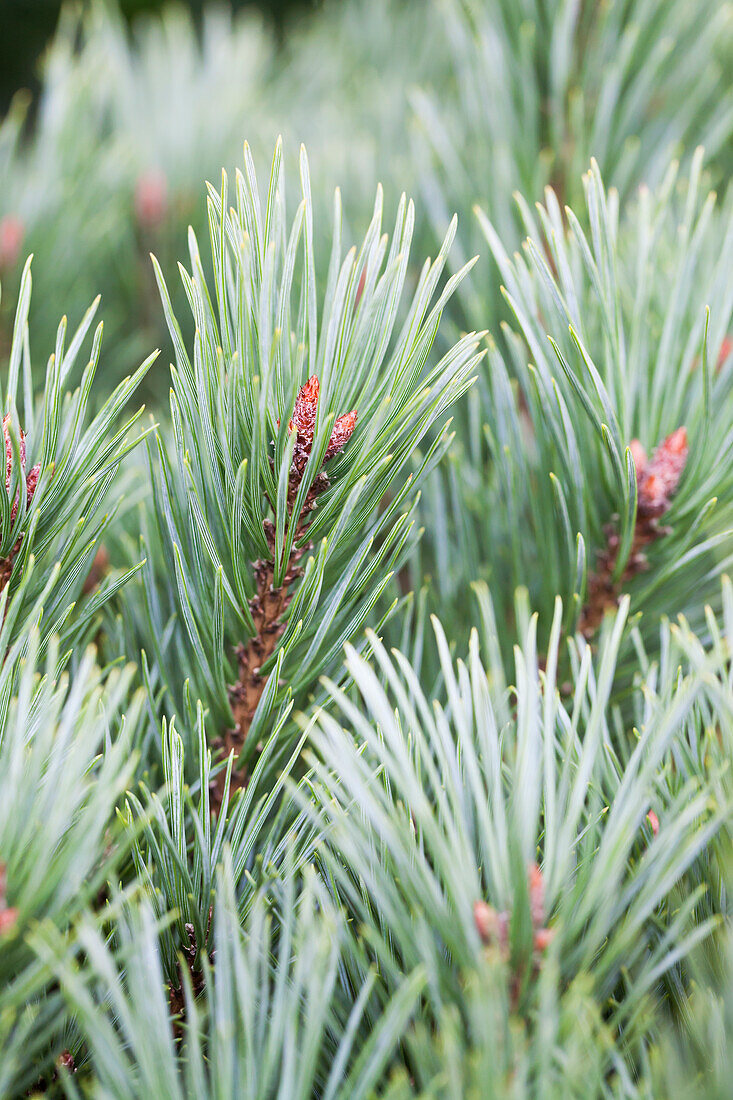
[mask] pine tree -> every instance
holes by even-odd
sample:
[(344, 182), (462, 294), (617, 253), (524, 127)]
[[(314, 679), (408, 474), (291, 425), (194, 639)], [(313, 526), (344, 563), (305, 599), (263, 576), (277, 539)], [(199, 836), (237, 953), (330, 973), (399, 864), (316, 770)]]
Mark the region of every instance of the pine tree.
[(66, 347), (67, 320), (63, 318), (58, 328), (55, 349), (48, 362), (44, 392), (39, 399), (35, 397), (28, 328), (31, 288), (30, 259), (25, 267), (8, 366), (4, 401), (5, 493), (0, 495), (2, 538), (0, 542), (0, 573), (3, 583), (3, 650), (6, 654), (14, 644), (25, 644), (25, 634), (42, 609), (43, 635), (57, 634), (67, 643), (79, 644), (101, 606), (129, 579), (130, 574), (108, 579), (89, 599), (76, 606), (84, 595), (92, 561), (105, 528), (111, 523), (115, 507), (108, 496), (118, 468), (136, 441), (133, 430), (143, 408), (119, 425), (120, 416), (158, 353), (153, 353), (132, 376), (122, 381), (95, 416), (89, 420), (90, 395), (101, 350), (102, 324), (96, 330), (89, 358), (74, 393), (64, 392), (94, 318), (100, 300), (96, 299)]
[[(0, 499), (0, 1097), (278, 1097), (282, 1100), (722, 1096), (729, 1090), (733, 961), (730, 922), (733, 718), (731, 535), (732, 206), (726, 187), (732, 129), (728, 9), (644, 0), (607, 5), (461, 0), (415, 5), (333, 3), (278, 51), (257, 23), (207, 16), (200, 40), (192, 21), (173, 12), (138, 26), (129, 40), (115, 11), (102, 4), (65, 14), (46, 64), (36, 129), (26, 133), (21, 99), (0, 125), (0, 273), (8, 288), (0, 315), (6, 488)], [(85, 305), (95, 279), (106, 293), (111, 341)], [(145, 426), (132, 402), (144, 386), (155, 415)], [(252, 134), (241, 169), (230, 171), (243, 126)], [(171, 100), (186, 106), (186, 126), (173, 126)], [(109, 380), (141, 358), (142, 366), (115, 387)], [(40, 276), (31, 306), (30, 244)], [(219, 189), (200, 181), (225, 164)], [(268, 175), (259, 168), (281, 128)]]

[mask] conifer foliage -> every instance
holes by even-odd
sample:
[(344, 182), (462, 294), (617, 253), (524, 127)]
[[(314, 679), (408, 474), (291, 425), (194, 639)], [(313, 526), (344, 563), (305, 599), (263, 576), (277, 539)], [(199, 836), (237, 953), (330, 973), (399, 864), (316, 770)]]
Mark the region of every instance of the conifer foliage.
[[(192, 352), (186, 349), (176, 317), (167, 311), (176, 358), (171, 395), (172, 447), (159, 435), (153, 457), (153, 517), (158, 558), (146, 542), (148, 586), (158, 594), (166, 579), (177, 624), (165, 648), (156, 644), (157, 623), (146, 624), (170, 707), (181, 699), (182, 666), (218, 729), (211, 742), (225, 756), (235, 752), (234, 782), (241, 787), (272, 722), (283, 721), (284, 710), (316, 688), (320, 673), (338, 661), (344, 642), (357, 636), (404, 557), (414, 523), (415, 485), (449, 444), (441, 422), (417, 472), (407, 468), (425, 434), (468, 387), (479, 357), (475, 335), (464, 336), (437, 364), (427, 367), (441, 312), (469, 269), (463, 269), (435, 295), (455, 230), (454, 223), (435, 261), (423, 264), (411, 302), (402, 302), (414, 223), (413, 204), (401, 200), (391, 241), (383, 233), (381, 192), (362, 246), (342, 254), (340, 198), (336, 196), (328, 277), (320, 309), (313, 251), (315, 233), (306, 154), (300, 164), (302, 197), (290, 225), (287, 221), (281, 147), (276, 148), (265, 201), (261, 201), (251, 154), (245, 149), (245, 171), (236, 177), (236, 209), (229, 209), (226, 176), (220, 193), (209, 189), (214, 289), (208, 289), (196, 238), (190, 237), (191, 272), (181, 271), (196, 327)], [(164, 303), (169, 293), (157, 268)]]
[[(725, 179), (733, 133), (732, 90), (723, 73), (732, 30), (722, 8), (636, 0), (600, 5), (470, 0), (332, 3), (279, 54), (261, 27), (207, 16), (201, 41), (185, 17), (171, 12), (126, 38), (108, 5), (66, 13), (48, 60), (36, 129), (23, 139), (19, 101), (0, 126), (0, 273), (9, 288), (0, 313), (5, 487), (0, 489), (0, 1096), (272, 1098), (296, 1100), (728, 1096), (731, 1068), (733, 737), (733, 474), (733, 210)], [(75, 257), (68, 307), (82, 322), (50, 331), (63, 255)], [(108, 292), (115, 347), (103, 348), (98, 304), (76, 308), (95, 272)], [(35, 313), (21, 207), (39, 251), (43, 300)], [(313, 136), (311, 160), (275, 136), (284, 111), (286, 132)], [(419, 27), (426, 46), (405, 62), (397, 31)], [(233, 172), (228, 145), (247, 123), (253, 140)], [(68, 197), (109, 200), (88, 226)], [(168, 123), (173, 88), (190, 115), (190, 133)], [(383, 136), (385, 187), (371, 178), (374, 134)], [(108, 381), (141, 350), (142, 365), (116, 386)], [(142, 424), (135, 392), (153, 395), (153, 417)], [(202, 183), (210, 163), (225, 165), (219, 187)], [(330, 185), (343, 168), (351, 198)], [(339, 87), (339, 121), (324, 102)], [(189, 200), (194, 165), (203, 202)]]

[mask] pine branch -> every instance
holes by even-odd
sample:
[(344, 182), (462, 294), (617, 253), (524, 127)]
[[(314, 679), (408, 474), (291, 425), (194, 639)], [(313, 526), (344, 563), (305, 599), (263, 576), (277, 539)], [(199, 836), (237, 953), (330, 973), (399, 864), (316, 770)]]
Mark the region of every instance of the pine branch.
[(415, 1010), (425, 980), (420, 972), (409, 976), (401, 990), (375, 1013), (369, 1006), (373, 974), (355, 1002), (340, 982), (339, 968), (344, 932), (341, 918), (314, 873), (308, 874), (301, 888), (293, 873), (285, 874), (275, 923), (266, 899), (258, 898), (242, 923), (232, 880), (232, 860), (226, 852), (215, 883), (220, 901), (214, 931), (216, 962), (213, 968), (205, 964), (204, 994), (198, 1000), (184, 970), (185, 1025), (178, 1040), (170, 1033), (158, 946), (159, 924), (148, 904), (130, 909), (120, 924), (118, 950), (113, 949), (89, 920), (80, 921), (78, 939), (86, 954), (84, 967), (75, 966), (46, 928), (33, 937), (40, 956), (53, 967), (70, 1008), (75, 1012), (88, 1046), (95, 1077), (110, 1097), (125, 1097), (130, 1080), (142, 1095), (207, 1099), (228, 1095), (328, 1096), (341, 1100), (370, 1095), (385, 1078), (390, 1059)]
[[(173, 722), (163, 722), (161, 750), (164, 785), (160, 793), (151, 792), (141, 783), (140, 797), (129, 791), (123, 820), (129, 832), (136, 875), (160, 923), (159, 949), (176, 1035), (180, 1037), (182, 1021), (187, 1011), (186, 991), (190, 985), (197, 995), (203, 991), (207, 967), (214, 959), (213, 931), (219, 909), (214, 889), (217, 870), (226, 849), (232, 857), (231, 879), (242, 915), (249, 910), (253, 900), (276, 877), (286, 850), (286, 836), (302, 828), (291, 802), (282, 795), (299, 753), (300, 743), (280, 766), (278, 778), (271, 783), (271, 758), (278, 746), (283, 722), (273, 729), (240, 797), (229, 810), (233, 758), (229, 760), (222, 779), (211, 780), (211, 751), (208, 747), (204, 711), (200, 702), (195, 705), (187, 723), (193, 731), (192, 757), (197, 765), (190, 788), (186, 781), (186, 750)], [(222, 790), (216, 823), (212, 820), (210, 790)], [(256, 867), (252, 867), (252, 852), (258, 853)], [(174, 922), (167, 919), (173, 910), (176, 914)]]
[[(424, 1031), (407, 1038), (428, 1058), (417, 1078), (426, 1086), (440, 1070), (440, 1052), (466, 1075), (466, 1088), (478, 1062), (502, 1096), (505, 1068), (519, 1057), (509, 1041), (497, 1055), (497, 1035), (522, 1035), (521, 1062), (532, 1080), (546, 1081), (548, 1056), (563, 1082), (580, 1079), (564, 1057), (569, 1051), (561, 1023), (583, 999), (593, 1034), (591, 1066), (606, 1081), (631, 1071), (636, 1051), (651, 1039), (656, 1025), (643, 1007), (662, 981), (681, 991), (685, 986), (684, 958), (717, 930), (728, 902), (722, 895), (708, 899), (705, 888), (724, 868), (725, 824), (733, 796), (727, 766), (732, 708), (729, 674), (733, 606), (730, 582), (724, 581), (725, 616), (711, 645), (705, 650), (685, 624), (662, 626), (664, 662), (659, 668), (640, 657), (633, 729), (622, 724), (610, 697), (629, 602), (604, 623), (595, 658), (581, 637), (572, 643), (574, 679), (568, 702), (562, 700), (557, 679), (563, 607), (557, 603), (545, 672), (538, 670), (535, 618), (518, 608), (517, 621), (524, 621), (524, 643), (515, 649), (516, 679), (508, 690), (493, 631), (495, 620), (486, 589), (479, 592), (489, 661), (480, 660), (478, 632), (473, 633), (466, 662), (454, 660), (440, 625), (434, 622), (441, 673), (440, 686), (428, 695), (407, 661), (372, 639), (376, 669), (351, 651), (346, 657), (359, 696), (329, 688), (338, 713), (322, 707), (311, 726), (314, 806), (302, 799), (323, 840), (317, 856), (337, 902), (350, 916), (354, 973), (375, 964), (386, 990), (399, 988), (405, 973), (422, 966), (428, 977), (422, 1021), (437, 1028), (437, 1047), (428, 1055)], [(450, 1055), (450, 1016), (470, 1017)], [(602, 1018), (608, 1031), (606, 1043), (597, 1038)]]
[[(195, 693), (206, 702), (219, 729), (216, 744), (237, 754), (234, 783), (241, 787), (261, 745), (293, 696), (304, 699), (317, 687), (319, 674), (336, 661), (344, 641), (357, 635), (404, 556), (410, 538), (416, 477), (406, 471), (423, 436), (470, 384), (477, 359), (475, 335), (465, 336), (436, 366), (424, 369), (442, 311), (469, 268), (437, 291), (455, 229), (453, 225), (435, 262), (425, 264), (401, 331), (396, 330), (414, 223), (412, 205), (400, 202), (392, 245), (382, 234), (382, 198), (379, 192), (363, 246), (341, 258), (340, 197), (335, 199), (333, 248), (325, 294), (320, 305), (312, 251), (312, 214), (307, 160), (301, 159), (302, 200), (289, 231), (285, 223), (282, 151), (278, 144), (270, 175), (267, 206), (261, 204), (251, 155), (246, 149), (246, 175), (238, 176), (236, 212), (228, 207), (226, 176), (221, 194), (209, 190), (216, 309), (207, 288), (196, 240), (190, 241), (192, 276), (182, 273), (198, 328), (192, 357), (185, 347), (160, 269), (156, 270), (178, 363), (173, 372), (171, 445), (160, 436), (153, 456), (152, 541), (145, 541), (149, 589), (162, 609), (160, 592), (171, 590), (165, 604), (176, 617), (144, 623), (141, 646), (155, 654), (156, 669), (175, 709), (182, 713), (178, 656), (193, 670)], [(430, 445), (417, 476), (430, 470), (450, 442), (445, 433)], [(296, 315), (291, 300), (296, 280), (301, 281)], [(389, 507), (378, 508), (388, 490), (393, 494)], [(158, 640), (169, 633), (168, 653)]]
[[(186, 996), (185, 990), (190, 989), (193, 998), (199, 998), (203, 992), (205, 981), (205, 974), (202, 966), (196, 966), (200, 951), (196, 940), (195, 927), (188, 922), (185, 926), (189, 944), (181, 949), (178, 967), (178, 983), (173, 982), (169, 983), (169, 1013), (173, 1020), (174, 1035), (180, 1039), (183, 1033), (181, 1022), (185, 1014)], [(206, 935), (208, 940), (213, 909), (210, 908)], [(211, 962), (214, 956), (209, 956)]]
[(598, 568), (596, 572), (589, 575), (587, 597), (578, 621), (578, 629), (589, 640), (594, 636), (608, 611), (614, 609), (626, 587), (636, 574), (649, 567), (644, 549), (661, 537), (671, 533), (671, 529), (659, 525), (659, 518), (669, 509), (671, 496), (676, 490), (687, 459), (688, 447), (686, 431), (682, 426), (666, 438), (649, 461), (639, 440), (632, 440), (629, 447), (634, 460), (637, 484), (636, 516), (630, 550), (625, 564), (619, 574), (619, 555), (621, 540), (614, 525), (606, 526), (607, 547), (597, 555)]
[[(143, 409), (119, 427), (120, 414), (158, 353), (151, 354), (134, 375), (122, 381), (93, 417), (89, 415), (91, 389), (101, 350), (102, 325), (97, 326), (89, 358), (76, 391), (64, 392), (91, 327), (99, 302), (95, 301), (67, 345), (67, 323), (64, 317), (58, 329), (55, 350), (48, 363), (44, 390), (36, 399), (27, 328), (32, 286), (29, 261), (25, 264), (4, 393), (5, 492), (0, 492), (0, 599), (2, 603), (0, 653), (7, 654), (33, 625), (40, 622), (44, 641), (56, 632), (69, 644), (85, 645), (100, 608), (140, 566), (133, 566), (126, 576), (114, 575), (86, 600), (82, 593), (98, 547), (98, 541), (120, 503), (107, 497), (121, 462), (138, 441), (132, 431)], [(22, 396), (22, 418), (16, 407)]]
[[(700, 151), (688, 180), (678, 180), (674, 164), (657, 194), (642, 190), (626, 207), (618, 208), (616, 195), (604, 187), (596, 164), (585, 177), (587, 232), (572, 209), (566, 222), (551, 191), (533, 213), (525, 200), (517, 199), (528, 237), (521, 253), (510, 254), (495, 226), (479, 213), (485, 237), (502, 276), (515, 327), (503, 327), (503, 351), (490, 340), (487, 367), (472, 393), (454, 454), (423, 494), (424, 558), (415, 568), (435, 576), (436, 605), (454, 638), (471, 616), (468, 594), (475, 579), (491, 581), (502, 625), (514, 622), (513, 592), (525, 585), (540, 616), (541, 646), (545, 647), (556, 594), (564, 596), (566, 633), (580, 627), (591, 635), (622, 592), (630, 593), (634, 612), (645, 612), (641, 627), (648, 644), (654, 641), (658, 617), (682, 610), (701, 633), (705, 628), (702, 606), (718, 598), (717, 577), (728, 567), (731, 544), (730, 423), (733, 391), (724, 344), (732, 323), (728, 251), (733, 245), (731, 206), (704, 194)], [(689, 451), (678, 486), (638, 479), (641, 444), (654, 445), (684, 425)], [(644, 492), (657, 501), (644, 505)]]
[(41, 965), (28, 939), (31, 927), (53, 928), (61, 954), (73, 948), (72, 924), (93, 905), (99, 891), (118, 876), (128, 857), (131, 840), (115, 823), (115, 807), (134, 774), (134, 748), (139, 732), (142, 697), (130, 695), (132, 669), (115, 669), (105, 677), (95, 665), (93, 650), (82, 655), (72, 678), (53, 639), (42, 662), (40, 631), (29, 630), (22, 651), (9, 654), (0, 670), (0, 861), (3, 870), (0, 885), (0, 1038), (0, 1095), (17, 1095), (32, 1085), (68, 1048), (73, 1032), (50, 968)]
[[(275, 588), (275, 528), (271, 521), (265, 521), (266, 538), (273, 558), (257, 561), (254, 566), (256, 593), (248, 603), (256, 632), (248, 644), (237, 646), (238, 680), (228, 692), (235, 726), (214, 744), (226, 759), (232, 751), (238, 760), (268, 680), (259, 671), (276, 650), (279, 637), (285, 632), (284, 617), (293, 597), (292, 585), (304, 575), (299, 563), (304, 553), (311, 548), (307, 540), (308, 515), (316, 507), (318, 496), (329, 488), (329, 481), (322, 469), (311, 485), (298, 515), (293, 514), (298, 494), (312, 451), (320, 389), (318, 378), (314, 375), (299, 390), (288, 430), (296, 435), (287, 491), (289, 526), (295, 525), (296, 532), (282, 584)], [(357, 414), (354, 410), (336, 419), (324, 457), (325, 463), (342, 451), (354, 430)], [(225, 776), (220, 770), (213, 785), (214, 809), (220, 812)], [(235, 768), (231, 780), (235, 789), (246, 785), (247, 775), (243, 769)]]

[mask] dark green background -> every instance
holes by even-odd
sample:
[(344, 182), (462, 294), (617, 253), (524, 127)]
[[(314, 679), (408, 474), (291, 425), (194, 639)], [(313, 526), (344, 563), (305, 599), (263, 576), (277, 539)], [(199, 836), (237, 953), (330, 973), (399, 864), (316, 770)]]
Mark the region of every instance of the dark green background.
[[(0, 0), (0, 114), (5, 110), (14, 92), (21, 87), (37, 89), (37, 60), (55, 29), (62, 0)], [(224, 4), (219, 0), (219, 6), (227, 6), (236, 9), (247, 7), (259, 8), (272, 22), (278, 33), (282, 33), (287, 17), (295, 12), (304, 11), (317, 6), (321, 0), (225, 0)], [(121, 8), (129, 20), (141, 12), (159, 9), (165, 5), (166, 0), (119, 0)], [(184, 5), (198, 16), (207, 0), (185, 0)]]

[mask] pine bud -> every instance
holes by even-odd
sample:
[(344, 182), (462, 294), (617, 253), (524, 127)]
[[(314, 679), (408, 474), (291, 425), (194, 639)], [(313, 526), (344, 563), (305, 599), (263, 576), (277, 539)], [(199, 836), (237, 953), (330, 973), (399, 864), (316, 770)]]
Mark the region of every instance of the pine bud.
[(7, 907), (6, 902), (6, 868), (4, 864), (0, 863), (0, 936), (9, 931), (15, 926), (18, 916), (18, 910), (13, 907)]
[[(11, 422), (10, 416), (6, 415), (3, 419), (3, 428), (6, 456), (6, 492), (10, 491), (13, 461), (13, 452), (9, 430), (9, 426)], [(19, 434), (19, 447), (21, 467), (25, 470), (26, 460), (26, 454), (25, 433), (21, 430)]]
[(64, 1068), (68, 1073), (72, 1074), (76, 1073), (76, 1067), (74, 1059), (72, 1055), (68, 1050), (64, 1050), (57, 1059), (56, 1064), (58, 1069)]
[[(315, 429), (316, 416), (320, 393), (319, 379), (314, 374), (299, 390), (292, 415), (288, 426), (290, 431), (297, 431), (297, 440), (294, 461), (296, 468), (301, 477), (311, 451)], [(324, 458), (326, 462), (342, 450), (353, 433), (357, 417), (356, 409), (341, 416), (335, 421)]]
[[(5, 443), (6, 461), (6, 494), (10, 493), (13, 469), (13, 451), (9, 432), (10, 416), (6, 415), (3, 419), (3, 430)], [(35, 493), (40, 475), (40, 464), (36, 464), (28, 473), (26, 479), (26, 503), (29, 505)], [(19, 449), (21, 468), (25, 473), (26, 463), (26, 452), (25, 433), (20, 429), (19, 436)], [(11, 523), (15, 520), (18, 509), (17, 495), (11, 509)]]
[(475, 901), (474, 906), (474, 920), (475, 926), (482, 941), (485, 945), (494, 944), (498, 945), (504, 951), (508, 944), (508, 929), (509, 921), (507, 913), (499, 913), (485, 901)]
[(309, 453), (313, 438), (320, 389), (318, 377), (314, 374), (299, 390), (295, 403), (293, 414), (289, 424), (289, 431), (297, 430), (298, 435), (298, 442), (308, 447)]
[(483, 943), (489, 943), (497, 927), (497, 914), (495, 910), (484, 901), (475, 901), (473, 909), (475, 927)]
[(13, 907), (8, 908), (0, 908), (0, 936), (10, 931), (14, 927), (17, 922), (18, 914), (18, 910)]
[(654, 517), (663, 515), (670, 507), (670, 497), (677, 489), (688, 455), (688, 442), (686, 428), (682, 426), (675, 430), (658, 446), (649, 462), (637, 468), (638, 502), (638, 513), (644, 517)]
[(528, 886), (530, 907), (532, 923), (534, 928), (538, 929), (544, 924), (545, 914), (544, 904), (545, 888), (542, 873), (536, 864), (532, 864), (529, 869), (528, 874)]
[(534, 931), (533, 943), (534, 949), (539, 953), (543, 953), (554, 938), (556, 933), (556, 929), (543, 927)]
[(23, 222), (17, 216), (10, 214), (0, 219), (0, 272), (7, 272), (12, 270), (17, 264), (20, 255), (25, 233)]
[(149, 230), (156, 229), (164, 220), (168, 212), (168, 186), (166, 177), (160, 170), (154, 170), (142, 174), (138, 179), (135, 186), (134, 203), (136, 218), (141, 228)]
[(324, 461), (327, 461), (342, 450), (352, 435), (355, 427), (357, 416), (356, 409), (339, 417), (335, 422), (333, 428), (325, 455)]
[(659, 821), (657, 816), (655, 812), (650, 809), (647, 814), (646, 817), (651, 827), (653, 835), (657, 836), (659, 832)]

